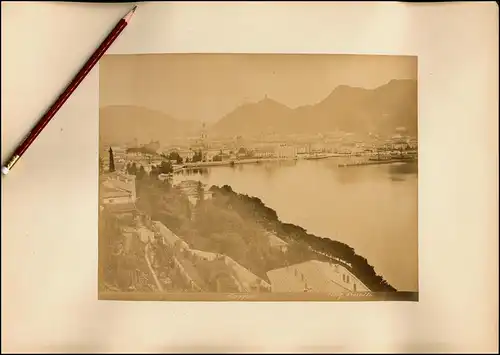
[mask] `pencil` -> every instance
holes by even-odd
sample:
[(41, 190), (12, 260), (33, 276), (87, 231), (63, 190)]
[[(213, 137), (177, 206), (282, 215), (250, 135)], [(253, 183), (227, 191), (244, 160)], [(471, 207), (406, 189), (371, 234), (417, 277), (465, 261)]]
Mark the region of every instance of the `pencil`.
[(129, 23), (137, 7), (135, 6), (123, 17), (122, 17), (96, 50), (90, 57), (68, 85), (65, 89), (27, 135), (18, 147), (14, 151), (6, 163), (1, 169), (2, 175), (7, 175), (14, 166), (41, 132), (67, 100), (76, 89), (107, 50)]

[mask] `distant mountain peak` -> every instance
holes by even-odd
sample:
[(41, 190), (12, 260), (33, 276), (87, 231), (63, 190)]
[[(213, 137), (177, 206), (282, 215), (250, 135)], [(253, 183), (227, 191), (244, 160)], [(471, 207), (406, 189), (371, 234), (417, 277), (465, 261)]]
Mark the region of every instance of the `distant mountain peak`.
[(265, 97), (257, 101), (257, 103), (275, 102), (276, 102), (276, 101), (270, 98), (266, 95)]
[(265, 97), (257, 101), (244, 103), (234, 109), (229, 113), (224, 116), (220, 121), (226, 117), (235, 114), (233, 113), (241, 112), (247, 110), (252, 110), (259, 109), (257, 110), (268, 109), (274, 109), (291, 110), (289, 107), (271, 98), (266, 95)]
[(256, 103), (257, 104), (271, 106), (277, 106), (285, 108), (289, 108), (289, 107), (282, 103), (274, 99), (270, 98), (266, 96), (267, 97), (265, 97)]

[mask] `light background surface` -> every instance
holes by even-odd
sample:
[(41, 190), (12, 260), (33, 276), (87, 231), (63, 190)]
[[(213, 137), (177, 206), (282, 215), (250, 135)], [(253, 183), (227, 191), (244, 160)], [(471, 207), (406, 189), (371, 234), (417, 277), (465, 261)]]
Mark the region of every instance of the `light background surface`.
[[(408, 54), (419, 55), (419, 221), (420, 303), (207, 303), (119, 302), (97, 301), (98, 68), (96, 67), (7, 177), (2, 177), (2, 351), (160, 352), (271, 351), (317, 352), (382, 351), (498, 351), (498, 8), (495, 3), (430, 4), (364, 3), (223, 4), (141, 3), (135, 16), (109, 53), (211, 52)], [(2, 163), (113, 25), (130, 8), (127, 4), (2, 3), (2, 90)]]

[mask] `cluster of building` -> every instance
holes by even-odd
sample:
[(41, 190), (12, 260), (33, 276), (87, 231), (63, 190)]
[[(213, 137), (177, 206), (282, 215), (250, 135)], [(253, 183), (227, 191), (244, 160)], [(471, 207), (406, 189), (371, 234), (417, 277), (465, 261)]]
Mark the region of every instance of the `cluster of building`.
[(140, 152), (127, 152), (123, 158), (124, 164), (121, 169), (126, 169), (127, 164), (134, 164), (138, 167), (143, 167), (147, 173), (151, 172), (153, 166), (159, 166), (166, 159), (157, 155), (144, 153)]
[[(416, 155), (418, 147), (417, 137), (406, 135), (405, 127), (399, 127), (393, 136), (387, 137), (382, 137), (376, 134), (359, 135), (343, 132), (329, 132), (313, 135), (289, 135), (285, 137), (261, 137), (261, 138), (237, 136), (230, 139), (209, 139), (205, 125), (203, 125), (199, 136), (187, 139), (176, 145), (163, 145), (159, 142), (150, 142), (140, 146), (136, 141), (134, 147), (112, 146), (116, 170), (124, 170), (128, 164), (135, 164), (143, 167), (148, 174), (153, 166), (157, 166), (173, 155), (181, 157), (182, 163), (174, 159), (170, 161), (177, 170), (187, 163), (205, 162), (206, 163), (227, 162), (243, 160), (276, 159), (303, 159), (333, 156), (357, 156)], [(104, 159), (104, 170), (109, 169), (108, 145), (101, 155)]]
[[(109, 210), (115, 210), (119, 211), (130, 210), (134, 210), (137, 198), (136, 193), (136, 176), (127, 173), (123, 171), (117, 171), (101, 174), (100, 179), (99, 190), (100, 204), (101, 208), (105, 207)], [(201, 198), (208, 200), (212, 198), (213, 194), (208, 185), (204, 184), (199, 181), (195, 180), (184, 179), (181, 175), (168, 175), (164, 176), (160, 175), (159, 178), (167, 180), (171, 183), (172, 187), (178, 189), (185, 194), (192, 206), (195, 206)]]
[(136, 210), (135, 204), (137, 199), (136, 192), (135, 176), (122, 173), (122, 172), (117, 171), (109, 173), (100, 176), (99, 190), (100, 204), (101, 210), (105, 208), (110, 212), (125, 213), (129, 213)]

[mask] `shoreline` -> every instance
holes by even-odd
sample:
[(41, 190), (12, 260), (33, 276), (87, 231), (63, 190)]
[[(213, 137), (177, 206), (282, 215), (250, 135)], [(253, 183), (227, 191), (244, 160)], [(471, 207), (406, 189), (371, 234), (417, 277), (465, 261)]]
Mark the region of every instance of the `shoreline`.
[(187, 163), (182, 166), (175, 171), (177, 171), (193, 169), (197, 169), (205, 167), (229, 166), (233, 165), (252, 164), (257, 164), (265, 162), (293, 161), (301, 160), (297, 158), (257, 158), (255, 159), (247, 159), (237, 160), (223, 161), (207, 162)]
[[(345, 159), (363, 158), (363, 157), (353, 157), (337, 154), (331, 154), (327, 155), (305, 157), (281, 158), (263, 158), (247, 159), (224, 161), (207, 162), (187, 163), (174, 168), (174, 173), (183, 171), (184, 170), (198, 169), (208, 167), (230, 166), (248, 164), (257, 164), (269, 162), (284, 162), (289, 161), (312, 160), (320, 160), (336, 158)], [(419, 158), (413, 158), (409, 159), (392, 159), (376, 161), (370, 160), (342, 163), (338, 164), (338, 167), (345, 167), (358, 166), (373, 165), (388, 164), (406, 162), (417, 162)], [(370, 158), (368, 156), (364, 156), (364, 158)]]

